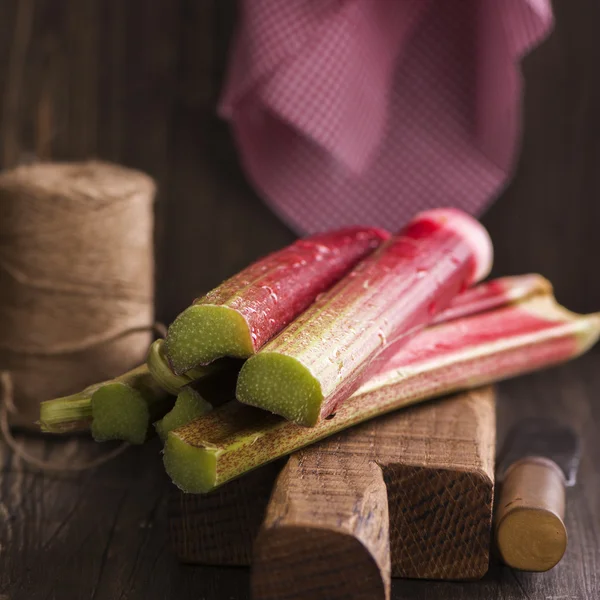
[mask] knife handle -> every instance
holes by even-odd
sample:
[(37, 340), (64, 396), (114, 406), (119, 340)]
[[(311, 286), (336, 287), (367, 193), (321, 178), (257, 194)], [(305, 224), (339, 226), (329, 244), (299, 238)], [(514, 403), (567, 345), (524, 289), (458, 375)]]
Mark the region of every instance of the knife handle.
[(553, 461), (542, 457), (528, 457), (513, 463), (506, 471), (496, 512), (496, 542), (501, 558), (505, 564), (519, 570), (540, 572), (549, 570), (559, 562), (564, 554), (567, 544), (567, 532), (563, 521), (565, 510), (565, 481), (563, 473)]

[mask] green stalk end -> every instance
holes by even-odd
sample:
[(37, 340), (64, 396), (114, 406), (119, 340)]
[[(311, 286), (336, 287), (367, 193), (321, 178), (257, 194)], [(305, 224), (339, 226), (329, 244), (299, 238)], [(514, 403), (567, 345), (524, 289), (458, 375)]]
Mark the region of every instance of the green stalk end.
[(177, 433), (173, 431), (168, 434), (164, 450), (163, 462), (167, 473), (178, 487), (183, 491), (189, 493), (207, 493), (217, 486), (216, 463), (217, 465), (216, 448), (191, 446), (178, 437)]
[(148, 406), (140, 392), (123, 383), (117, 382), (104, 385), (92, 395), (92, 407), (93, 419), (91, 429), (92, 435), (96, 441), (121, 440), (134, 444), (141, 444), (146, 441), (150, 423), (150, 415)]
[(178, 395), (173, 409), (160, 420), (154, 424), (156, 430), (163, 442), (166, 441), (169, 432), (180, 427), (209, 412), (213, 409), (212, 405), (207, 401), (196, 391), (189, 387), (184, 387)]
[(173, 407), (174, 398), (158, 385), (145, 364), (115, 379), (101, 385), (94, 393), (91, 398), (93, 419), (91, 431), (95, 441), (122, 440), (134, 444), (142, 444), (153, 432), (152, 423), (162, 418)]
[(167, 412), (173, 408), (174, 398), (161, 387), (150, 373), (146, 363), (110, 380), (92, 385), (77, 394), (44, 402), (40, 404), (40, 429), (46, 432), (57, 433), (90, 430), (97, 442), (114, 439), (127, 441), (133, 444), (140, 444), (146, 440), (149, 432), (154, 433), (151, 423), (164, 417)]
[(42, 432), (59, 434), (80, 431), (88, 431), (92, 418), (91, 394), (94, 393), (87, 388), (81, 392), (64, 397), (45, 401), (40, 404), (40, 414), (39, 425)]
[(190, 306), (179, 315), (169, 328), (166, 343), (167, 355), (173, 370), (176, 374), (180, 375), (199, 365), (206, 365), (221, 357), (228, 356), (236, 358), (247, 358), (254, 353), (254, 349), (251, 336), (247, 322), (239, 312), (228, 307), (223, 306), (198, 304)]
[(241, 369), (237, 384), (236, 396), (239, 401), (280, 415), (295, 423), (306, 426), (314, 426), (319, 420), (323, 397), (320, 384), (307, 367), (295, 358), (272, 352), (257, 354), (248, 360)]

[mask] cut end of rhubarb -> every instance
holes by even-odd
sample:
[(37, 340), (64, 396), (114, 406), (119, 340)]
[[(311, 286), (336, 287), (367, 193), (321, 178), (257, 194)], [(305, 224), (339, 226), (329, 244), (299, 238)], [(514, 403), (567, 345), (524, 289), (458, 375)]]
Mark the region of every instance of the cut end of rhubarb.
[(176, 432), (170, 432), (167, 437), (163, 459), (165, 470), (177, 487), (188, 493), (207, 493), (216, 487), (216, 466), (217, 462), (214, 448), (197, 447), (187, 444), (177, 436)]
[(236, 358), (247, 358), (254, 353), (254, 348), (249, 327), (242, 315), (235, 310), (224, 306), (198, 304), (189, 307), (181, 313), (169, 328), (166, 343), (167, 355), (173, 370), (178, 376), (200, 365), (206, 365), (221, 357), (228, 356)]
[(93, 417), (91, 429), (92, 435), (96, 441), (121, 440), (134, 444), (142, 444), (146, 440), (149, 426), (150, 417), (148, 407), (140, 392), (127, 385), (118, 382), (104, 385), (94, 393), (91, 400)]
[(476, 219), (464, 212), (453, 208), (441, 208), (427, 211), (417, 214), (414, 220), (424, 219), (433, 221), (452, 230), (462, 238), (470, 245), (475, 261), (474, 275), (471, 284), (483, 280), (490, 273), (493, 261), (493, 245), (488, 232)]
[(162, 419), (155, 424), (155, 429), (162, 440), (165, 441), (169, 432), (180, 427), (205, 414), (212, 410), (212, 405), (207, 401), (197, 392), (191, 388), (184, 388), (178, 395), (173, 409)]
[(320, 383), (304, 365), (295, 358), (271, 352), (261, 352), (247, 361), (241, 369), (237, 385), (236, 396), (239, 401), (274, 413), (298, 424), (306, 426), (314, 426), (319, 420), (323, 396)]

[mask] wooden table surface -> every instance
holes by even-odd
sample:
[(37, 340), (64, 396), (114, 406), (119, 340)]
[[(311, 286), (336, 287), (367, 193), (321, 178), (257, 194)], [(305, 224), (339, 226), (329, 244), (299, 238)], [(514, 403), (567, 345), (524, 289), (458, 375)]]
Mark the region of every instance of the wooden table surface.
[[(156, 178), (161, 189), (157, 211), (157, 309), (159, 318), (167, 322), (193, 298), (260, 255), (291, 241), (293, 234), (266, 208), (244, 179), (227, 128), (215, 115), (236, 8), (234, 0), (21, 0), (1, 0), (0, 5), (0, 168), (34, 159), (77, 159), (95, 156), (145, 170)], [(27, 469), (3, 446), (0, 501), (0, 600), (78, 600), (239, 599), (248, 598), (248, 571), (241, 569), (185, 567), (177, 565), (167, 547), (165, 512), (169, 484), (161, 468), (158, 443), (135, 449), (95, 471), (74, 475), (39, 473)], [(547, 42), (525, 59), (525, 124), (523, 150), (514, 181), (484, 218), (496, 243), (495, 275), (539, 271), (554, 282), (559, 300), (576, 311), (600, 310), (600, 281), (597, 264), (600, 253), (600, 80), (598, 76), (600, 4), (595, 0), (555, 1), (556, 30)], [(599, 349), (570, 365), (503, 384), (499, 406), (499, 437), (513, 421), (527, 415), (546, 414), (566, 419), (583, 432), (585, 448), (578, 487), (569, 492), (567, 518), (570, 540), (566, 557), (556, 569), (544, 575), (520, 574), (493, 564), (488, 577), (476, 584), (395, 581), (392, 597), (418, 599), (589, 600), (600, 598), (600, 372)], [(28, 439), (28, 448), (44, 457), (79, 460), (105, 449), (76, 438), (63, 442)]]
[[(122, 457), (91, 472), (65, 475), (32, 472), (5, 449), (1, 450), (2, 472), (0, 483), (0, 599), (5, 600), (168, 600), (240, 600), (249, 598), (249, 570), (244, 568), (216, 568), (179, 565), (171, 554), (167, 538), (166, 503), (170, 484), (161, 467), (158, 442), (128, 450)], [(394, 580), (392, 594), (393, 599), (436, 600), (597, 600), (600, 596), (600, 431), (600, 373), (598, 369), (600, 353), (597, 349), (574, 363), (501, 384), (498, 410), (499, 436), (519, 417), (545, 414), (566, 420), (582, 433), (585, 450), (576, 487), (568, 491), (566, 522), (570, 539), (565, 557), (556, 568), (545, 574), (518, 573), (493, 561), (489, 573), (482, 581), (464, 583)], [(40, 456), (64, 460), (66, 454), (76, 461), (98, 452), (98, 446), (86, 440), (50, 441), (37, 437), (26, 442)]]

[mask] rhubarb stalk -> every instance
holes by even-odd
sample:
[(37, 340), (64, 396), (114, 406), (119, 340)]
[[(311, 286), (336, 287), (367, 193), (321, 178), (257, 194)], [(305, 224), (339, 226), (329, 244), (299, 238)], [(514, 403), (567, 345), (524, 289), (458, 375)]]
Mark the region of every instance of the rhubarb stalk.
[(155, 424), (155, 428), (161, 439), (165, 440), (168, 432), (185, 424), (203, 415), (214, 407), (218, 407), (235, 398), (235, 389), (237, 376), (242, 365), (242, 361), (234, 359), (223, 358), (205, 368), (212, 367), (219, 364), (219, 368), (207, 373), (204, 377), (188, 384), (180, 389), (174, 406), (162, 419)]
[(446, 322), (466, 316), (470, 316), (504, 306), (512, 302), (516, 302), (538, 294), (551, 294), (553, 290), (551, 283), (539, 274), (527, 274), (523, 275), (498, 278), (472, 287), (457, 295), (452, 301), (449, 307), (437, 315), (433, 320), (434, 324)]
[[(454, 298), (450, 306), (436, 317), (436, 322), (443, 322), (497, 308), (539, 294), (550, 293), (552, 289), (550, 282), (536, 273), (518, 276), (501, 278), (480, 284), (463, 292)], [(177, 400), (173, 409), (160, 421), (154, 425), (162, 439), (166, 439), (166, 434), (171, 430), (184, 425), (209, 411), (207, 406), (223, 404), (233, 398), (235, 386), (228, 388), (235, 380), (232, 376), (226, 380), (217, 373), (191, 384), (195, 389), (182, 388), (183, 398)], [(205, 397), (209, 399), (211, 404), (206, 402)]]
[[(43, 432), (60, 433), (91, 430), (92, 435), (96, 441), (123, 440), (133, 444), (143, 443), (155, 431), (152, 425), (167, 416), (177, 405), (175, 398), (182, 390), (194, 386), (187, 395), (200, 398), (192, 410), (192, 399), (183, 399), (172, 417), (166, 423), (184, 423), (182, 415), (199, 416), (210, 402), (218, 406), (234, 397), (235, 381), (241, 365), (239, 360), (223, 359), (205, 367), (199, 367), (180, 375), (174, 375), (165, 359), (163, 340), (157, 340), (151, 346), (146, 363), (114, 379), (93, 385), (74, 395), (42, 402), (40, 409), (40, 428)], [(157, 431), (171, 429), (172, 425), (158, 426)]]
[(114, 379), (92, 385), (77, 394), (65, 397), (42, 402), (40, 406), (40, 429), (45, 432), (54, 433), (61, 433), (91, 429), (92, 436), (98, 441), (118, 439), (135, 444), (143, 443), (151, 429), (151, 424), (163, 416), (172, 408), (174, 399), (158, 385), (150, 374), (146, 365), (142, 365)]
[(485, 229), (471, 217), (455, 209), (440, 209), (419, 214), (397, 236), (385, 243), (303, 313), (243, 366), (239, 376), (236, 395), (241, 402), (273, 412), (299, 424), (312, 426), (330, 414), (359, 387), (363, 381), (417, 331), (432, 321), (439, 312), (447, 308), (458, 293), (487, 275), (491, 267), (492, 255), (491, 241)]
[(171, 368), (166, 357), (165, 344), (164, 340), (158, 339), (151, 344), (146, 363), (150, 373), (156, 381), (164, 390), (173, 395), (176, 396), (183, 387), (189, 384), (193, 381), (208, 377), (222, 369), (227, 367), (227, 361), (218, 361), (210, 365), (196, 367), (180, 375), (175, 374)]
[(140, 444), (145, 442), (154, 431), (152, 424), (166, 414), (173, 406), (174, 399), (155, 380), (149, 372), (145, 364), (131, 371), (128, 382), (118, 381), (108, 382), (95, 391), (91, 397), (92, 413), (91, 433), (94, 439), (99, 442), (111, 440), (123, 440), (133, 444)]
[(174, 407), (160, 420), (155, 423), (155, 429), (162, 440), (165, 441), (169, 432), (182, 426), (206, 414), (212, 410), (213, 406), (201, 396), (199, 392), (188, 386), (182, 389), (178, 395)]
[(296, 242), (259, 260), (196, 301), (177, 317), (167, 332), (167, 355), (174, 372), (179, 375), (199, 365), (206, 365), (221, 357), (248, 358), (313, 302), (317, 296), (339, 280), (364, 257), (372, 252), (389, 234), (381, 229), (356, 227), (313, 236)]
[[(234, 395), (236, 370), (240, 368), (240, 363), (235, 361), (219, 361), (178, 376), (171, 371), (165, 358), (163, 340), (157, 340), (150, 348), (147, 364), (150, 373), (160, 386), (174, 395), (186, 390), (182, 402), (175, 402), (173, 416), (165, 415), (166, 422), (156, 422), (156, 429), (164, 436), (167, 432), (192, 420), (208, 410), (209, 402), (219, 405), (231, 399)], [(549, 291), (551, 287), (549, 282), (540, 276), (534, 274), (497, 279), (474, 287), (458, 295), (449, 308), (438, 316), (438, 320), (448, 320), (494, 308), (532, 295)], [(93, 421), (91, 396), (102, 386), (120, 382), (131, 388), (138, 369), (112, 380), (90, 386), (79, 393), (41, 403), (40, 427), (43, 432), (60, 433), (89, 430)], [(136, 419), (130, 420), (136, 430), (143, 430), (146, 418), (142, 415), (142, 424), (136, 424)], [(134, 436), (125, 431), (125, 437), (130, 440)], [(135, 404), (140, 396), (132, 393)], [(192, 377), (197, 378), (192, 384), (193, 388), (189, 387)], [(125, 407), (128, 403), (126, 392)]]
[(88, 431), (91, 425), (92, 417), (91, 396), (103, 383), (91, 385), (76, 394), (41, 402), (40, 407), (40, 418), (38, 422), (42, 432), (58, 434), (81, 431)]
[(315, 427), (306, 428), (252, 407), (232, 402), (169, 434), (165, 445), (164, 464), (173, 481), (184, 491), (198, 493), (207, 492), (255, 468), (366, 420), (426, 399), (478, 386), (553, 365), (577, 356), (592, 346), (600, 334), (600, 314), (582, 316), (573, 314), (557, 304), (549, 294), (532, 297), (516, 304), (430, 327), (410, 340), (368, 381), (329, 418), (319, 421)]

